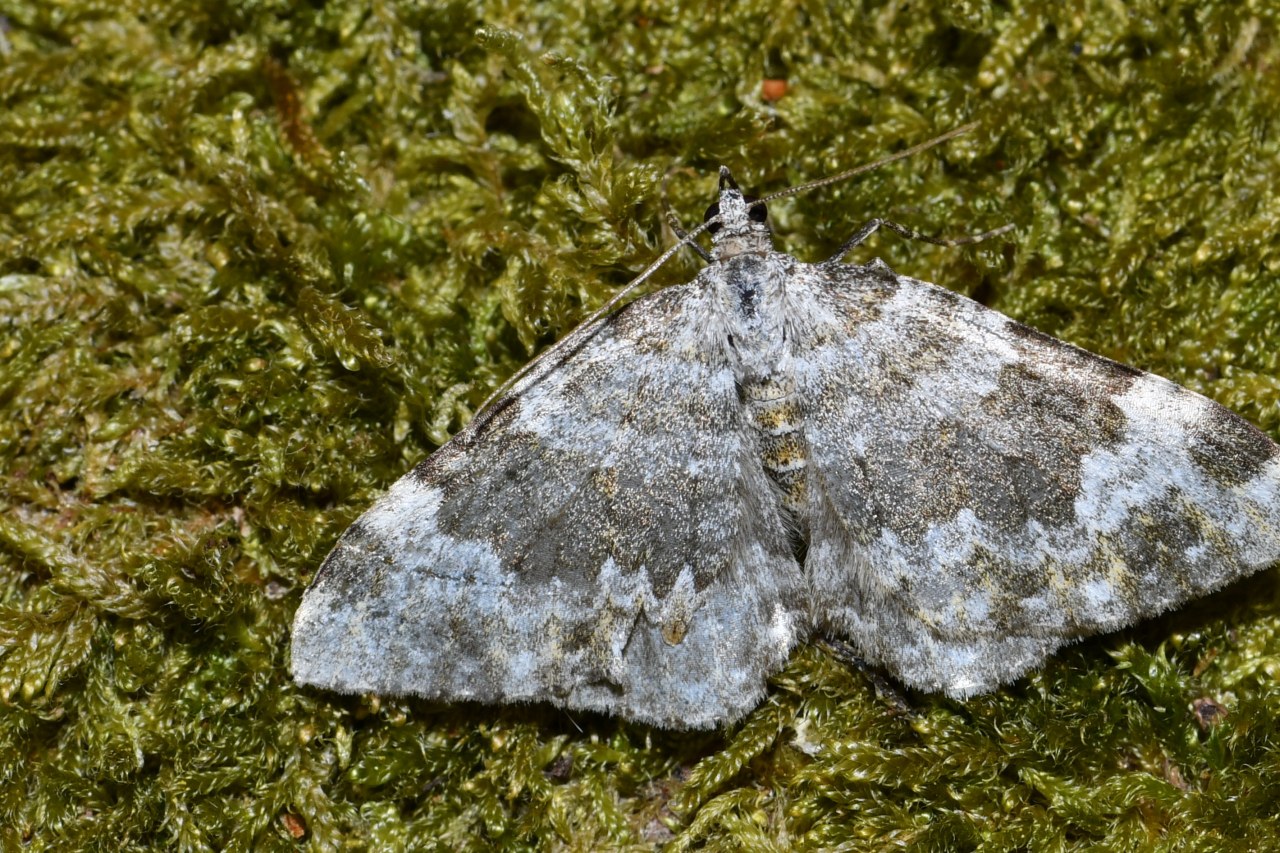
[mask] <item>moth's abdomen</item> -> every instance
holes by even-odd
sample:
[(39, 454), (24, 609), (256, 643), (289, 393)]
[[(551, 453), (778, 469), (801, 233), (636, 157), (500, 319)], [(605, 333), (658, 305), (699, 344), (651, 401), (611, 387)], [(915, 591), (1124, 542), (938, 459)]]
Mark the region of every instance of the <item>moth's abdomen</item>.
[(807, 503), (807, 480), (808, 448), (802, 427), (801, 412), (793, 381), (780, 377), (771, 377), (763, 380), (743, 383), (743, 396), (751, 422), (760, 437), (761, 465), (782, 490), (782, 505), (798, 523), (805, 518)]

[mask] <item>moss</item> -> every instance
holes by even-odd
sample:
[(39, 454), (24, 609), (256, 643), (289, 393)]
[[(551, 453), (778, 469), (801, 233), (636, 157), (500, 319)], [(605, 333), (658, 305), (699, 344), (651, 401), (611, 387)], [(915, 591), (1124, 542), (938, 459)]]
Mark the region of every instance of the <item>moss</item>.
[[(1172, 615), (1069, 649), (1011, 688), (963, 703), (913, 694), (908, 713), (876, 695), (872, 683), (816, 646), (798, 651), (759, 710), (729, 731), (687, 736), (541, 707), (487, 708), (343, 697), (293, 687), (286, 673), (289, 622), (303, 587), (336, 537), (378, 492), (460, 426), (500, 381), (604, 299), (665, 247), (659, 185), (686, 222), (705, 208), (721, 162), (757, 191), (833, 173), (976, 118), (976, 133), (844, 185), (775, 206), (780, 245), (804, 258), (823, 258), (869, 216), (889, 216), (931, 233), (962, 234), (1014, 222), (1017, 238), (953, 250), (881, 236), (855, 254), (971, 294), (1045, 331), (1184, 383), (1280, 432), (1280, 258), (1275, 247), (1280, 177), (1278, 12), (1266, 3), (941, 2), (680, 7), (676, 4), (276, 2), (175, 3), (3, 0), (0, 100), (0, 844), (33, 849), (727, 849), (1265, 849), (1280, 831), (1280, 584), (1273, 570)], [(680, 256), (661, 270), (659, 284), (688, 278), (696, 259)], [(764, 78), (787, 80), (783, 98), (762, 97)], [(1193, 712), (1199, 698), (1225, 707), (1226, 717)]]

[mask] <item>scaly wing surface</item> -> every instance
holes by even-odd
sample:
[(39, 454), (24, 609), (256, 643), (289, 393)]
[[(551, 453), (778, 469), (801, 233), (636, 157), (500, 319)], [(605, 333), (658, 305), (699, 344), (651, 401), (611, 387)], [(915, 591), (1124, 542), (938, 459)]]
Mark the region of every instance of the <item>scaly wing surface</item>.
[(564, 707), (599, 710), (671, 728), (707, 727), (745, 714), (764, 693), (766, 676), (781, 666), (793, 645), (809, 633), (803, 581), (759, 463), (755, 437), (745, 421), (707, 288), (698, 282), (657, 292), (600, 322), (577, 351), (494, 404), (465, 431), (402, 479), (346, 532), (318, 572), (295, 618), (292, 672), (298, 681), (341, 691), (417, 695), (444, 700), (519, 701), (548, 699)]
[(821, 270), (801, 265), (795, 277), (796, 329), (797, 370), (810, 455), (811, 542), (805, 566), (814, 586), (815, 614), (908, 684), (960, 697), (988, 690), (1025, 672), (1067, 641), (1123, 626), (1219, 587), (1280, 560), (1280, 447), (1239, 416), (1190, 390), (1051, 338), (952, 292), (896, 274), (879, 263)]

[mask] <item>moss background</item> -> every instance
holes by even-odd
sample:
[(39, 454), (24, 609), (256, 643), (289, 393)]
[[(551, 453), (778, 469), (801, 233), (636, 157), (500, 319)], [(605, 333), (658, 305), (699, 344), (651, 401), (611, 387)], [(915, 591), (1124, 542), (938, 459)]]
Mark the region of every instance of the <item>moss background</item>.
[[(337, 536), (386, 486), (459, 428), (494, 387), (671, 244), (662, 223), (659, 182), (686, 223), (699, 220), (722, 163), (759, 192), (853, 167), (973, 119), (977, 132), (857, 180), (773, 206), (781, 246), (805, 259), (821, 259), (872, 215), (951, 236), (1016, 222), (1014, 234), (976, 247), (946, 249), (881, 235), (853, 254), (964, 292), (1054, 335), (1180, 381), (1280, 433), (1280, 42), (1280, 13), (1272, 2), (1072, 2), (656, 3), (368, 2), (0, 0), (0, 841), (6, 849), (424, 849), (1262, 850), (1280, 847), (1280, 579), (1274, 569), (1135, 629), (1074, 646), (1007, 690), (961, 703), (913, 693), (906, 711), (820, 646), (799, 650), (757, 712), (727, 731), (685, 735), (542, 707), (464, 707), (299, 690), (287, 677), (289, 623), (304, 586)], [(699, 265), (689, 251), (663, 269), (658, 283), (686, 280)], [(787, 81), (782, 98), (765, 99), (765, 79)]]

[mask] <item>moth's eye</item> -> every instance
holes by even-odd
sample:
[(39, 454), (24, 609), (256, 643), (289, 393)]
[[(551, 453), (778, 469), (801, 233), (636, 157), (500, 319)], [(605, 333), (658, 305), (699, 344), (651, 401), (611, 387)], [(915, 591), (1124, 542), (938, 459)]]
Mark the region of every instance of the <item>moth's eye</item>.
[[(750, 220), (759, 223), (764, 223), (767, 219), (767, 206), (760, 204), (749, 208), (748, 215)], [(749, 203), (755, 200), (751, 198), (743, 199)]]
[[(704, 215), (704, 223), (709, 221), (720, 214), (718, 202), (709, 205)], [(708, 225), (707, 231), (712, 234), (717, 233), (721, 227), (721, 223), (718, 222)]]

